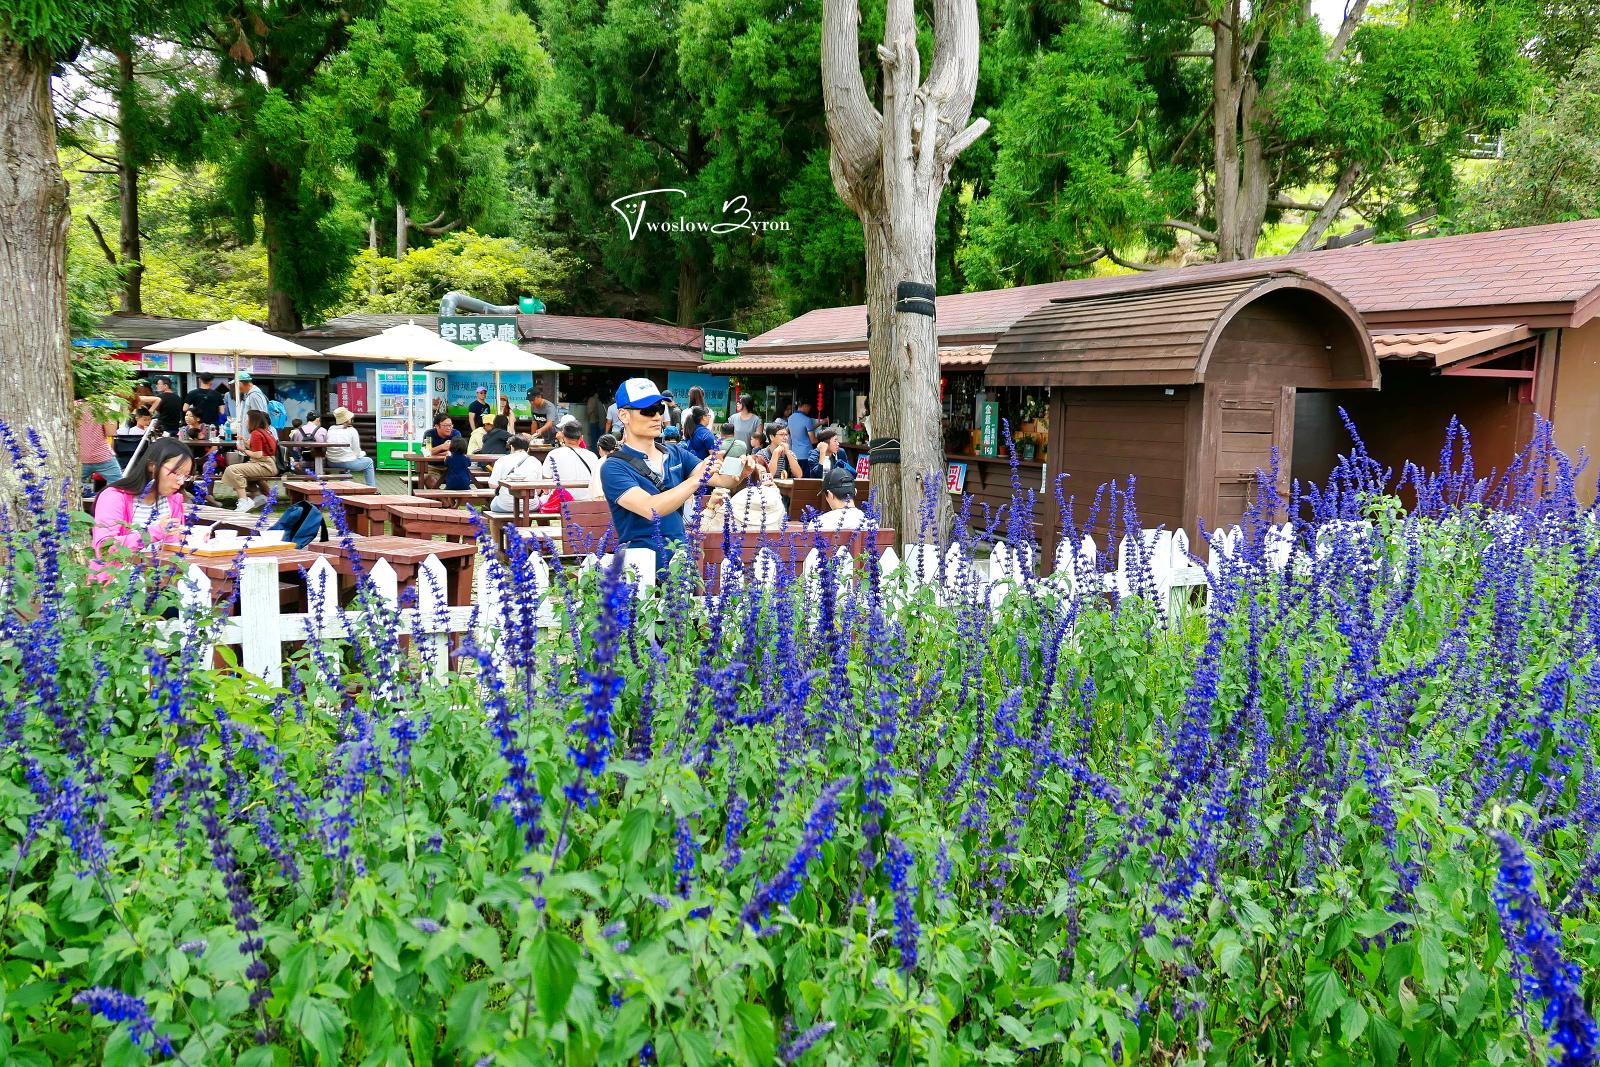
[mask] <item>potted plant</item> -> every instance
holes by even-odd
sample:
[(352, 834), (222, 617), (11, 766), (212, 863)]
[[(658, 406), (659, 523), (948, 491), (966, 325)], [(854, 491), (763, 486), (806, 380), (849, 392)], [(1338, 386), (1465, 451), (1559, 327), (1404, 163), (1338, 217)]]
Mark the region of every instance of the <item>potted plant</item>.
[(1024, 433), (1017, 436), (1015, 440), (1019, 458), (1025, 460), (1033, 460), (1036, 454), (1037, 446), (1037, 438), (1031, 433)]

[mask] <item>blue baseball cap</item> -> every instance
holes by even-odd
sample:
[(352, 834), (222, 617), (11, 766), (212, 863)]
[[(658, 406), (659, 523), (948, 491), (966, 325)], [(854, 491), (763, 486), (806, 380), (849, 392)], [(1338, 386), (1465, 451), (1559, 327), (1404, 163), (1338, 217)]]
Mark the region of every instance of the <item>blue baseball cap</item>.
[(632, 378), (623, 382), (616, 391), (615, 404), (619, 409), (648, 407), (665, 400), (666, 396), (658, 390), (654, 382), (646, 378)]

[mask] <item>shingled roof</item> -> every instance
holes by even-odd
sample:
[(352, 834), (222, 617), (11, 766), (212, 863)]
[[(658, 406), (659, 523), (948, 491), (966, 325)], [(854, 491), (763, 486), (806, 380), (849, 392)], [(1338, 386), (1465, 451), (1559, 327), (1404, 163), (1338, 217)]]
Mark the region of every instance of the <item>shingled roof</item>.
[[(1373, 326), (1420, 327), (1465, 323), (1523, 323), (1534, 327), (1579, 326), (1600, 311), (1600, 219), (1293, 254), (1271, 258), (1067, 281), (938, 297), (937, 310), (941, 345), (990, 343), (1023, 317), (1057, 299), (1113, 295), (1169, 286), (1205, 283), (1260, 273), (1263, 269), (1299, 271), (1338, 290)], [(858, 350), (866, 338), (864, 305), (814, 310), (742, 344), (741, 355)]]

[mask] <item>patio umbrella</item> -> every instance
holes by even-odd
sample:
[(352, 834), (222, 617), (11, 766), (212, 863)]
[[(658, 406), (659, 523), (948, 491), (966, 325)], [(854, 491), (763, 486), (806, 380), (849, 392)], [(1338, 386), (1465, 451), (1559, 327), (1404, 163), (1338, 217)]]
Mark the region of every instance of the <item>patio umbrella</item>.
[(469, 351), (464, 349), (459, 357), (452, 357), (426, 367), (426, 370), (440, 372), (493, 372), (495, 377), (495, 397), (500, 397), (500, 376), (501, 372), (514, 373), (558, 372), (569, 370), (569, 366), (535, 354), (507, 341), (495, 340), (478, 345)]
[(407, 411), (412, 407), (412, 380), (414, 364), (418, 362), (431, 362), (469, 355), (469, 350), (412, 321), (383, 330), (377, 334), (343, 343), (325, 350), (324, 355), (371, 361), (405, 362), (407, 367)]
[(247, 356), (318, 356), (316, 351), (268, 332), (257, 325), (235, 318), (211, 325), (202, 330), (144, 346), (144, 351), (233, 356), (233, 385), (235, 412), (240, 410), (239, 383), (238, 379), (240, 358)]

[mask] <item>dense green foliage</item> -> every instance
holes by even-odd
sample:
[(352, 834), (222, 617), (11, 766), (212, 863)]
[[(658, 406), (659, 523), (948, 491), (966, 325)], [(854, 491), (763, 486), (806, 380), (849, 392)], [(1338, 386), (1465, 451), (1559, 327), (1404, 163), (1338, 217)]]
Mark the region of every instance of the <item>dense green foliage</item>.
[[(308, 643), (283, 691), (213, 666), (198, 619), (158, 636), (156, 570), (128, 568), (102, 587), (45, 540), (14, 543), (0, 671), (7, 711), (0, 768), (0, 860), (10, 872), (0, 912), (0, 1052), (10, 1064), (137, 1062), (127, 1026), (92, 1025), (76, 998), (92, 985), (140, 997), (185, 1063), (898, 1063), (1496, 1064), (1540, 1059), (1555, 1022), (1579, 1021), (1599, 958), (1594, 706), (1600, 538), (1563, 477), (1545, 497), (1527, 474), (1491, 486), (1458, 474), (1416, 484), (1422, 510), (1404, 516), (1358, 455), (1326, 492), (1296, 502), (1315, 515), (1288, 566), (1257, 523), (1212, 577), (1208, 600), (1163, 617), (1150, 594), (1109, 599), (1060, 579), (994, 587), (957, 565), (928, 585), (866, 567), (849, 586), (825, 568), (813, 596), (791, 581), (700, 602), (681, 581), (638, 594), (613, 571), (570, 574), (546, 592), (534, 561), (515, 553), (492, 572), (510, 606), (497, 644), (467, 645), (458, 672), (433, 683), (425, 642), (404, 650), (375, 598), (354, 643)], [(1552, 911), (1555, 945), (1582, 969), (1562, 980), (1533, 949), (1530, 906)], [(1506, 859), (1489, 835), (1503, 829), (1528, 844), (1539, 878)], [(1543, 901), (1498, 912), (1511, 888)]]

